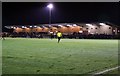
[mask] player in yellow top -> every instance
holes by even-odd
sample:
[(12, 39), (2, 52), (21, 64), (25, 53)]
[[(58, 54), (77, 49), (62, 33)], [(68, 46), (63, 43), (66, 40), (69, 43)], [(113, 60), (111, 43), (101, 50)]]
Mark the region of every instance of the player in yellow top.
[(59, 30), (57, 34), (58, 42), (59, 43), (62, 36), (62, 34)]

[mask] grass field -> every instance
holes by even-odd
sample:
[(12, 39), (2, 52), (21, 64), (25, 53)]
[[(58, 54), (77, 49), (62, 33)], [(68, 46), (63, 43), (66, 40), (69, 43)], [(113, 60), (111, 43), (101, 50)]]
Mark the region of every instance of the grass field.
[(98, 40), (80, 39), (61, 39), (63, 40), (59, 43), (57, 43), (57, 39), (36, 39), (14, 38), (7, 38), (7, 39), (2, 41), (3, 60), (3, 74), (94, 74), (94, 73), (102, 71), (106, 69), (112, 68), (118, 66), (118, 40)]

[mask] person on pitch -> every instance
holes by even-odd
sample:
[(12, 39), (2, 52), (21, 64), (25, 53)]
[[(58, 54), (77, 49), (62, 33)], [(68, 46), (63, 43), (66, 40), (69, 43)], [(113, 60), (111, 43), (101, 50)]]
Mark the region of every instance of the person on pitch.
[(57, 36), (58, 40), (58, 44), (60, 42), (62, 35), (63, 34), (59, 31), (58, 30)]

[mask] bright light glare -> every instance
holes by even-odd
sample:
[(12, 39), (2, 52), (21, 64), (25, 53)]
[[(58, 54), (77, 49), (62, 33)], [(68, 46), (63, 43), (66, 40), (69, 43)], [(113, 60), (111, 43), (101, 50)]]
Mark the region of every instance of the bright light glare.
[(16, 29), (16, 27), (12, 27), (15, 29)]
[(47, 5), (48, 8), (52, 9), (53, 8), (53, 4), (51, 4)]
[(103, 23), (98, 23), (101, 25), (105, 26), (107, 24)]
[(83, 33), (83, 31), (79, 31), (79, 33)]
[(60, 27), (62, 27), (62, 25), (57, 25)]
[(50, 34), (54, 33), (50, 31)]
[(72, 26), (68, 24), (67, 26)]
[(78, 26), (75, 24), (73, 24), (73, 26)]
[(87, 31), (90, 33), (90, 30)]
[(115, 32), (115, 30), (112, 31)]
[(90, 26), (94, 26), (91, 24), (86, 24), (86, 25), (92, 27)]
[(11, 28), (14, 28), (12, 25)]
[(24, 28), (24, 26), (21, 27)]
[(30, 27), (32, 27), (31, 25)]

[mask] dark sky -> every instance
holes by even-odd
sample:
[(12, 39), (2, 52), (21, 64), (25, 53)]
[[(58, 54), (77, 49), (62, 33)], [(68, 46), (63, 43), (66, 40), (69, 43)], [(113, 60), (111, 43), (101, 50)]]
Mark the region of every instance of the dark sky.
[[(70, 22), (68, 23), (77, 22), (96, 22), (107, 21), (115, 24), (119, 24), (118, 17), (119, 17), (118, 6), (119, 8), (118, 3), (91, 3), (73, 2), (59, 2), (55, 3), (51, 2), (54, 4), (54, 9), (52, 11), (52, 23), (65, 23)], [(44, 24), (49, 23), (49, 11), (47, 7), (46, 6), (50, 3), (36, 2), (16, 2), (3, 2), (2, 7), (2, 14), (3, 26), (6, 25), (11, 25), (15, 24), (18, 25), (37, 24)]]

